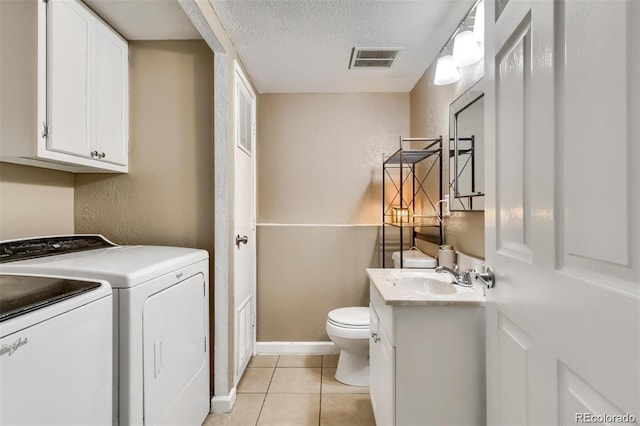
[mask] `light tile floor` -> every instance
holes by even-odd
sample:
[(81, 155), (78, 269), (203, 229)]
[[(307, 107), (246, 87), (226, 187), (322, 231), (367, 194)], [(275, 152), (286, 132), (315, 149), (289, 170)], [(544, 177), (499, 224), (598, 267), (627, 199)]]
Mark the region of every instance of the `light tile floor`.
[(231, 413), (210, 414), (205, 421), (203, 426), (308, 426), (375, 426), (368, 387), (347, 386), (334, 379), (338, 355), (260, 355), (252, 358), (237, 388), (237, 400)]

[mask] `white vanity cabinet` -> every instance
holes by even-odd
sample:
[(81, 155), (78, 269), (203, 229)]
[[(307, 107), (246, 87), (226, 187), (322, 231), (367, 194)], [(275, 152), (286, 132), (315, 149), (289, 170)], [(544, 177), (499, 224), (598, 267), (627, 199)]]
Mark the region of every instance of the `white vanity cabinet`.
[(435, 301), (411, 301), (387, 302), (372, 281), (370, 293), (371, 332), (370, 347), (370, 394), (377, 426), (477, 425), (486, 425), (485, 401), (484, 303), (462, 303)]
[(0, 159), (3, 161), (75, 172), (128, 172), (128, 104), (128, 46), (126, 41), (79, 0), (2, 0), (0, 4), (0, 91)]

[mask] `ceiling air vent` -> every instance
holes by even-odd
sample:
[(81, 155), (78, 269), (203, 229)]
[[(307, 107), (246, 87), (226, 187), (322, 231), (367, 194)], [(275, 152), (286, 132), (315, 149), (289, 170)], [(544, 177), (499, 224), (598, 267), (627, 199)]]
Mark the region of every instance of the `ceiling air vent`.
[(399, 48), (360, 48), (354, 47), (352, 50), (349, 68), (352, 69), (382, 69), (391, 68), (401, 49)]

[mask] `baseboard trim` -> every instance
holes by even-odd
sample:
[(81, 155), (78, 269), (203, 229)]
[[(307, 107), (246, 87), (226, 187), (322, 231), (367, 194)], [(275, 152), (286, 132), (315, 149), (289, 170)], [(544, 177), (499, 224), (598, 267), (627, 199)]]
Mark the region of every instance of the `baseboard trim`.
[(233, 387), (228, 395), (222, 396), (216, 396), (212, 397), (211, 401), (210, 410), (213, 413), (227, 413), (231, 411), (235, 403), (236, 399), (236, 387)]
[(326, 355), (339, 353), (339, 350), (333, 342), (328, 342), (321, 341), (317, 342), (256, 342), (256, 353), (259, 355), (264, 355), (268, 354), (273, 355), (296, 354), (303, 355)]

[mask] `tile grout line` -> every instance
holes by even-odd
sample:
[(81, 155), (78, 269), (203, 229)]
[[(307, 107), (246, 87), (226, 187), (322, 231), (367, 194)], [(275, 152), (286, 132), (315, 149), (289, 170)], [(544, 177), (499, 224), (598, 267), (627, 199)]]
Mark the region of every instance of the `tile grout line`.
[(277, 367), (277, 365), (279, 361), (279, 354), (277, 360), (276, 358), (276, 363), (273, 369), (272, 375), (269, 381), (269, 385), (268, 385), (264, 395), (264, 398), (260, 409), (259, 414), (256, 420), (256, 426), (258, 425), (266, 400), (267, 395), (272, 381), (275, 374), (275, 371)]

